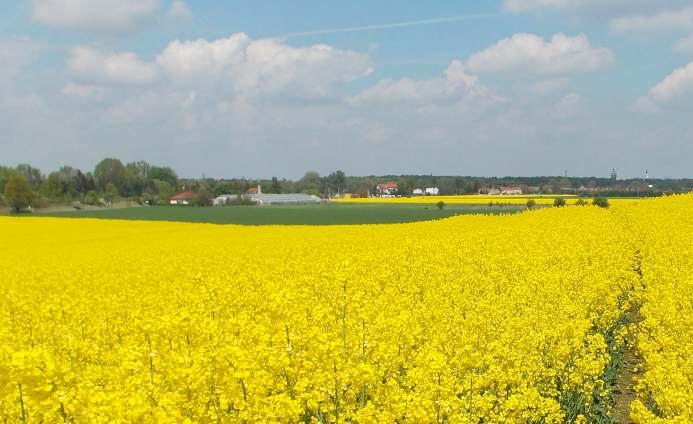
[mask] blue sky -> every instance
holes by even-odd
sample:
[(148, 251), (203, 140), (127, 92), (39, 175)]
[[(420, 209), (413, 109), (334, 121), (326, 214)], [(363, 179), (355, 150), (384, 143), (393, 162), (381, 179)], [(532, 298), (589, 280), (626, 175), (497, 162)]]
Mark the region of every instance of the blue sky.
[(647, 167), (653, 177), (691, 177), (693, 150), (693, 0), (569, 0), (433, 1), (352, 1), (62, 0), (12, 0), (0, 4), (0, 156), (0, 164), (30, 162), (48, 170), (67, 164), (89, 169), (104, 155), (170, 165), (186, 176), (300, 177), (307, 169), (325, 173), (338, 168), (352, 174), (419, 173), (477, 175), (553, 175), (560, 174), (605, 176), (613, 166), (624, 176), (641, 176)]

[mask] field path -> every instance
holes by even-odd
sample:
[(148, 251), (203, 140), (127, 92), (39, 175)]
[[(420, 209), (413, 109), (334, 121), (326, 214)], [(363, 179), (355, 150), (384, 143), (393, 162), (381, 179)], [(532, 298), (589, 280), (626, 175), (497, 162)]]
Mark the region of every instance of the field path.
[[(636, 341), (637, 333), (639, 330), (638, 325), (643, 319), (640, 310), (640, 303), (632, 303), (627, 315), (626, 323), (629, 327), (623, 354), (623, 361), (616, 382), (614, 390), (612, 418), (616, 424), (630, 424), (634, 423), (630, 418), (630, 406), (637, 396), (635, 386), (637, 378), (643, 373), (640, 367), (643, 361), (637, 350)], [(641, 285), (643, 281), (641, 266), (642, 258), (638, 250), (634, 257), (634, 272), (638, 274)]]
[[(630, 405), (636, 398), (635, 384), (637, 379), (643, 372), (638, 368), (642, 363), (642, 359), (639, 355), (635, 343), (635, 334), (629, 334), (625, 348), (623, 362), (616, 383), (614, 390), (614, 403), (612, 415), (615, 423), (620, 424), (631, 424), (634, 422), (629, 418), (630, 412)], [(628, 324), (636, 324), (643, 320), (639, 312), (639, 307), (635, 306), (628, 313)]]

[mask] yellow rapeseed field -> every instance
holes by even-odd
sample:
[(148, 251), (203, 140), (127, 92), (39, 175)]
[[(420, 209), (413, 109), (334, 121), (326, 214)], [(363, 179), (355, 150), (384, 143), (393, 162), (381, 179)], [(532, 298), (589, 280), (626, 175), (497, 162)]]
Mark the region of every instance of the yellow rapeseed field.
[[(637, 347), (644, 361), (642, 368), (645, 373), (638, 382), (639, 398), (632, 406), (633, 416), (636, 422), (651, 423), (693, 423), (693, 200), (689, 197), (678, 201), (660, 201), (646, 202), (640, 207), (627, 210), (627, 219), (634, 228), (634, 240), (640, 265), (637, 271), (642, 275), (643, 286), (640, 296), (642, 320), (637, 329)], [(668, 417), (673, 419), (665, 420), (660, 417)]]
[(693, 195), (616, 205), (608, 210), (592, 207), (546, 209), (508, 216), (467, 216), (413, 224), (310, 227), (248, 227), (174, 223), (35, 218), (0, 218), (0, 406), (0, 422), (53, 423), (169, 422), (234, 423), (522, 423), (605, 422), (610, 412), (610, 379), (630, 333), (635, 337), (644, 369), (631, 415), (638, 423), (693, 422), (693, 279)]

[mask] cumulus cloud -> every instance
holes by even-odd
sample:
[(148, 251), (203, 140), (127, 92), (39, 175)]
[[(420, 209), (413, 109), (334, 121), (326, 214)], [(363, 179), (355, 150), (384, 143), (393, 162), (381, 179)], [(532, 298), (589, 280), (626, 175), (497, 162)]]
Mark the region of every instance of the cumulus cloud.
[(381, 80), (373, 86), (366, 89), (348, 100), (351, 104), (374, 103), (407, 103), (426, 104), (457, 101), (466, 96), (484, 95), (489, 93), (487, 88), (480, 83), (477, 76), (469, 74), (460, 60), (453, 60), (444, 73), (444, 77), (420, 80), (410, 78), (392, 79)]
[(241, 92), (256, 91), (271, 93), (278, 93), (290, 88), (294, 88), (306, 94), (327, 95), (332, 84), (349, 82), (372, 73), (373, 69), (368, 55), (352, 51), (337, 49), (329, 45), (321, 44), (297, 48), (289, 46), (275, 39), (262, 39), (250, 43), (246, 49), (246, 58), (233, 72), (234, 87)]
[(33, 0), (33, 17), (35, 21), (49, 26), (67, 29), (113, 31), (123, 31), (132, 30), (145, 21), (153, 19), (160, 6), (160, 0)]
[(227, 38), (222, 38), (211, 41), (204, 39), (199, 39), (191, 41), (184, 41), (176, 40), (168, 44), (155, 60), (172, 80), (196, 80), (219, 76), (233, 66), (239, 64), (244, 60), (246, 47), (250, 42), (250, 37), (243, 33), (236, 33)]
[(158, 78), (159, 72), (156, 65), (142, 60), (135, 54), (130, 52), (113, 53), (100, 51), (91, 47), (78, 47), (71, 50), (68, 60), (68, 68), (76, 75), (88, 80), (106, 83), (140, 85), (154, 83)]
[(325, 44), (318, 44), (305, 47), (294, 47), (276, 39), (261, 39), (253, 40), (244, 33), (238, 33), (225, 38), (210, 41), (203, 39), (191, 41), (175, 41), (169, 44), (158, 57), (156, 61), (173, 81), (186, 82), (223, 78), (237, 93), (246, 95), (269, 94), (291, 94), (301, 96), (325, 96), (329, 94), (333, 84), (348, 82), (372, 73), (372, 64), (367, 54), (346, 50), (341, 50)]
[(649, 33), (693, 28), (693, 7), (688, 7), (680, 10), (666, 10), (655, 14), (619, 17), (611, 20), (610, 25), (611, 30), (617, 33), (625, 34), (640, 33)]
[(665, 105), (670, 104), (686, 96), (693, 94), (693, 62), (685, 66), (675, 70), (656, 85), (650, 89), (648, 94), (638, 100), (637, 106), (640, 110), (647, 111), (651, 111), (656, 110)]
[(556, 34), (548, 42), (536, 34), (520, 33), (502, 40), (482, 51), (475, 53), (467, 60), (466, 65), (472, 72), (481, 73), (514, 73), (552, 75), (595, 71), (611, 65), (614, 61), (613, 53), (607, 48), (592, 46), (585, 34), (580, 34), (573, 37), (560, 33)]

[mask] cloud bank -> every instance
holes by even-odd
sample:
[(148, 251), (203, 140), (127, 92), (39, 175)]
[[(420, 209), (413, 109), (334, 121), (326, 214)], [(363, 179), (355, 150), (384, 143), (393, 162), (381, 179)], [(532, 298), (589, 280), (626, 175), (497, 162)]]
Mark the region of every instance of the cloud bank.
[(572, 37), (561, 33), (556, 34), (548, 41), (535, 34), (520, 33), (499, 41), (488, 48), (472, 55), (466, 62), (467, 67), (473, 72), (482, 73), (514, 73), (554, 75), (596, 71), (611, 65), (614, 61), (613, 53), (609, 49), (602, 47), (593, 47), (585, 35), (581, 34)]
[(52, 27), (74, 30), (121, 31), (126, 31), (134, 29), (145, 21), (154, 19), (155, 15), (158, 11), (160, 6), (160, 0), (33, 0), (33, 19), (37, 22)]

